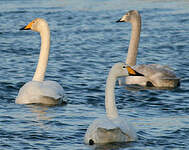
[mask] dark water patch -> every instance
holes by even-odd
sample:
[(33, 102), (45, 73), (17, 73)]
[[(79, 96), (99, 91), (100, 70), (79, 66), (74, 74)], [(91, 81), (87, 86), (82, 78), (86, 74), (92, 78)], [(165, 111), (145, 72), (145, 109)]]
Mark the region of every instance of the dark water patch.
[(66, 124), (62, 122), (55, 121), (53, 120), (54, 121), (49, 121), (45, 124), (50, 125), (51, 125), (55, 126), (53, 125), (58, 126), (64, 127), (65, 126), (69, 126), (69, 124)]
[(25, 14), (29, 12), (25, 10), (19, 10), (17, 11), (13, 11), (5, 12), (8, 14)]

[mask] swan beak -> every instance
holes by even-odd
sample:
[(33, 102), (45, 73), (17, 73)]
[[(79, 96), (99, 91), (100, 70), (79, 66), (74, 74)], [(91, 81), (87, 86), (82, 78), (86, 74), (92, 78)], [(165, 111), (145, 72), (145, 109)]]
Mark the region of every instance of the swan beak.
[(123, 18), (120, 19), (116, 21), (117, 23), (119, 22), (123, 22), (125, 21), (121, 19)]
[(21, 30), (31, 30), (31, 29), (33, 22), (30, 22), (30, 23), (22, 28), (19, 29)]
[(129, 76), (144, 76), (144, 75), (136, 71), (129, 66), (126, 67), (129, 74)]

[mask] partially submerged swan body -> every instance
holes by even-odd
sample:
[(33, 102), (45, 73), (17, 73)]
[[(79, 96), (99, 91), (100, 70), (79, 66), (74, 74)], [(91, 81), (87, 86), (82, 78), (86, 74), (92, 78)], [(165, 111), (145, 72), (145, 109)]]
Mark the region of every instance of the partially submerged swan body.
[(65, 96), (64, 91), (60, 84), (54, 81), (44, 81), (45, 74), (48, 61), (49, 52), (50, 44), (50, 31), (47, 23), (44, 19), (38, 18), (36, 18), (26, 26), (21, 29), (22, 30), (32, 30), (40, 33), (41, 39), (41, 47), (40, 54), (36, 70), (32, 80), (23, 85), (19, 91), (18, 95), (16, 98), (16, 103), (19, 104), (38, 104), (53, 105), (60, 104), (64, 103), (65, 99)]
[(16, 103), (19, 104), (36, 104), (53, 105), (61, 104), (65, 103), (65, 96), (63, 88), (56, 82), (54, 81), (42, 81), (44, 82), (36, 81), (30, 81), (25, 84), (21, 88), (19, 91), (19, 93), (16, 99)]
[(141, 17), (138, 11), (134, 10), (132, 10), (128, 12), (119, 20), (116, 22), (130, 22), (132, 26), (132, 29), (130, 42), (128, 50), (128, 56), (127, 54), (126, 64), (130, 65), (131, 66), (135, 66), (134, 69), (138, 72), (144, 74), (144, 77), (127, 77), (126, 82), (126, 84), (137, 84), (142, 86), (146, 86), (162, 88), (174, 88), (180, 85), (180, 80), (169, 67), (163, 65), (155, 64), (136, 65), (136, 59), (138, 51), (138, 47), (140, 39), (141, 25)]
[(178, 79), (171, 69), (169, 67), (161, 65), (155, 64), (150, 64), (146, 65), (144, 64), (142, 65), (138, 65), (134, 67), (133, 68), (140, 73), (144, 75), (144, 77), (127, 77), (126, 82), (128, 84), (137, 84), (146, 87), (146, 86), (149, 87), (166, 88), (174, 88), (179, 86), (180, 79)]
[(91, 144), (89, 145), (98, 144), (102, 144), (116, 142), (123, 142), (136, 141), (137, 137), (136, 133), (134, 129), (125, 118), (121, 118), (118, 114), (117, 109), (115, 102), (115, 92), (114, 94), (116, 80), (118, 77), (127, 76), (143, 76), (142, 74), (138, 73), (129, 66), (124, 64), (125, 63), (116, 63), (111, 69), (108, 76), (106, 83), (105, 96), (105, 102), (106, 116), (102, 118), (97, 119), (89, 126), (85, 135), (85, 139), (84, 140), (86, 144)]
[(131, 126), (126, 119), (118, 117), (114, 119), (110, 119), (106, 117), (102, 118), (101, 118), (94, 121), (92, 125), (90, 125), (85, 136), (85, 143), (90, 145), (97, 144), (102, 144), (118, 142), (127, 142), (136, 141), (137, 139), (137, 137), (135, 129)]

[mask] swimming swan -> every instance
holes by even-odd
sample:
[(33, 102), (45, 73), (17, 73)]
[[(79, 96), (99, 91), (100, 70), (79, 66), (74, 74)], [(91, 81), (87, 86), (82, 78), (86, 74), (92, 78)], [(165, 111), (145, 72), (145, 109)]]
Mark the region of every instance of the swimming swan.
[(125, 118), (121, 118), (118, 114), (117, 109), (115, 103), (115, 97), (114, 92), (116, 80), (118, 77), (125, 76), (143, 76), (143, 75), (137, 72), (130, 67), (126, 65), (123, 63), (116, 63), (111, 69), (109, 73), (108, 77), (106, 81), (105, 98), (105, 102), (106, 116), (103, 118), (97, 119), (89, 126), (85, 135), (84, 142), (91, 145), (95, 144), (99, 144), (115, 142), (124, 142), (133, 141), (137, 140), (137, 136), (135, 131), (134, 129), (128, 122)]
[(126, 61), (126, 64), (131, 65), (129, 66), (135, 66), (134, 68), (137, 71), (142, 74), (144, 74), (144, 77), (127, 77), (126, 82), (126, 84), (137, 84), (143, 86), (150, 86), (162, 88), (166, 87), (169, 88), (173, 88), (179, 86), (180, 81), (169, 67), (157, 64), (148, 64), (138, 65), (136, 66), (136, 60), (138, 49), (139, 42), (140, 38), (141, 24), (141, 17), (138, 11), (134, 10), (132, 10), (128, 12), (121, 18), (116, 22), (130, 22), (132, 25), (132, 29), (130, 42), (129, 46), (128, 53)]
[(32, 30), (40, 33), (41, 39), (41, 47), (40, 54), (36, 70), (32, 80), (23, 85), (19, 91), (16, 101), (17, 104), (30, 104), (37, 103), (49, 105), (53, 105), (60, 104), (64, 102), (64, 91), (63, 89), (57, 82), (53, 81), (44, 81), (45, 74), (48, 61), (49, 50), (50, 46), (50, 31), (48, 25), (48, 24), (45, 20), (40, 18), (36, 18), (26, 26), (20, 29), (21, 30)]

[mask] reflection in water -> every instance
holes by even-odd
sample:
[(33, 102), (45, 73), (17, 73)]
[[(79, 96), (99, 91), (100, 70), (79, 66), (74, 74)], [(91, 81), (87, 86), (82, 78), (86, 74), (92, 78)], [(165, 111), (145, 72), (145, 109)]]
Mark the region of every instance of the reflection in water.
[(173, 90), (176, 88), (166, 87), (143, 87), (139, 85), (133, 85), (135, 84), (131, 85), (126, 85), (125, 89), (126, 88), (128, 90), (134, 91), (147, 90)]
[(102, 144), (95, 145), (93, 146), (89, 146), (89, 148), (96, 150), (120, 150), (120, 148), (126, 148), (133, 147), (133, 144), (136, 142), (130, 142), (126, 143), (116, 143)]
[[(188, 126), (184, 123), (189, 123), (189, 116), (185, 115), (178, 115), (174, 116), (168, 116), (162, 117), (164, 116), (158, 117), (149, 117), (148, 119), (146, 118), (138, 118), (134, 121), (135, 123), (135, 127), (136, 125), (138, 129), (143, 128), (143, 130), (151, 128), (153, 128), (156, 135), (164, 133), (163, 131), (170, 130), (175, 131), (173, 130), (177, 130), (181, 128), (185, 128)], [(150, 132), (153, 133), (153, 131)], [(163, 132), (160, 132), (161, 131)]]
[(38, 125), (42, 128), (44, 129), (48, 129), (47, 125), (44, 124), (44, 121), (50, 120), (52, 118), (48, 116), (47, 115), (48, 106), (42, 105), (27, 105), (30, 109), (32, 113), (31, 115), (33, 116), (32, 118), (36, 119), (34, 120), (37, 124), (34, 124), (38, 126)]

